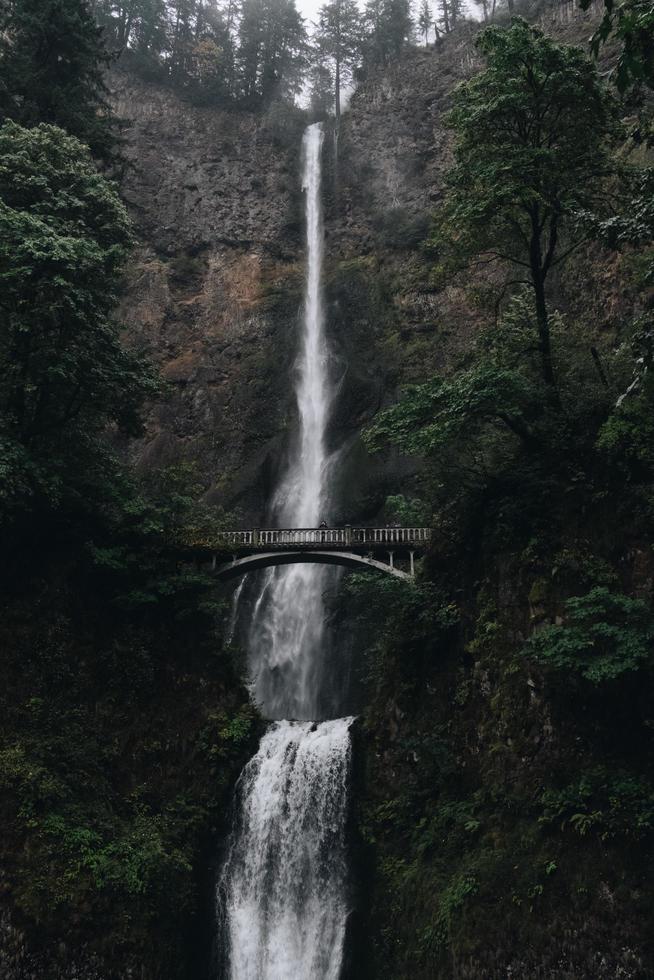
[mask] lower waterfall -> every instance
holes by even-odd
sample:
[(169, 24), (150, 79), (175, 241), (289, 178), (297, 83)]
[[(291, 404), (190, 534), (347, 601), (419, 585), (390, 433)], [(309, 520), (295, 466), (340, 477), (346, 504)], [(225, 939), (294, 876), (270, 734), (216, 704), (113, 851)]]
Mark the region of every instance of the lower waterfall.
[[(350, 717), (325, 720), (332, 712), (324, 708), (327, 676), (324, 589), (337, 580), (338, 570), (305, 563), (273, 569), (263, 575), (249, 625), (247, 642), (252, 694), (265, 717), (276, 720), (261, 740), (259, 750), (242, 773), (237, 787), (235, 823), (218, 890), (222, 942), (228, 980), (340, 980), (348, 910), (345, 836), (350, 758)], [(321, 208), (321, 171), (322, 127), (318, 123), (307, 128), (302, 145), (307, 247), (306, 281), (296, 387), (299, 429), (290, 462), (273, 501), (274, 518), (279, 526), (315, 527), (328, 516), (329, 496), (326, 432), (334, 393), (324, 322), (322, 279), (323, 230)], [(331, 684), (329, 703), (340, 706)]]
[(347, 914), (344, 837), (350, 750), (349, 730), (351, 717), (318, 724), (278, 721), (265, 734), (256, 755), (242, 773), (237, 793), (240, 823), (234, 837), (222, 878), (230, 975), (241, 980), (289, 980), (293, 978), (339, 980)]

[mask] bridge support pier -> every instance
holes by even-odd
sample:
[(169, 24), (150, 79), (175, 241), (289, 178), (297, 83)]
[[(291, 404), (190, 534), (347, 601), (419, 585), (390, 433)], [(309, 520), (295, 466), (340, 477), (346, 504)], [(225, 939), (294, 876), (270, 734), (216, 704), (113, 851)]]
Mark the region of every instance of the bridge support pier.
[(394, 567), (394, 554), (393, 550), (388, 552), (389, 556), (389, 560), (390, 568), (393, 569)]
[(414, 552), (412, 549), (409, 554), (410, 554), (410, 573), (413, 578), (415, 573), (414, 562)]

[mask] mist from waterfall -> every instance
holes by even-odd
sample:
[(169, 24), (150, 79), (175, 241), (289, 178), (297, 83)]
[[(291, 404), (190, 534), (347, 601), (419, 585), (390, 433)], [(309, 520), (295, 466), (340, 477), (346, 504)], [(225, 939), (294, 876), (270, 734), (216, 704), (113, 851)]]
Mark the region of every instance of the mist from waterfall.
[[(255, 602), (248, 633), (248, 655), (252, 692), (265, 717), (276, 720), (261, 740), (258, 752), (242, 772), (237, 789), (235, 825), (219, 885), (219, 904), (229, 980), (339, 980), (348, 910), (345, 841), (351, 717), (322, 721), (326, 679), (325, 588), (339, 574), (335, 569), (313, 564), (296, 564), (267, 571)], [(296, 384), (299, 429), (288, 467), (273, 500), (273, 516), (280, 527), (315, 527), (329, 515), (326, 433), (334, 394), (326, 336), (322, 289), (323, 231), (321, 207), (321, 156), (323, 133), (319, 123), (306, 129), (303, 142), (303, 181), (306, 221), (306, 280)]]

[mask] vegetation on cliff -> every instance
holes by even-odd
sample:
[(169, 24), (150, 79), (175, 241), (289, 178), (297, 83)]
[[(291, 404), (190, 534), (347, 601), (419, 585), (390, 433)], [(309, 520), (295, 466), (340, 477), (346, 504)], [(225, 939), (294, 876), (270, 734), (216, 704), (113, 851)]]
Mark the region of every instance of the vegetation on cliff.
[[(394, 493), (388, 519), (433, 520), (436, 541), (417, 588), (351, 579), (340, 608), (361, 650), (367, 704), (362, 718), (356, 816), (364, 890), (361, 953), (352, 975), (401, 978), (643, 978), (651, 974), (652, 838), (654, 827), (651, 538), (654, 527), (651, 180), (630, 116), (639, 92), (626, 105), (604, 87), (586, 56), (520, 23), (480, 37), (486, 70), (458, 90), (451, 113), (455, 159), (430, 246), (420, 249), (431, 215), (406, 216), (395, 202), (375, 219), (366, 254), (341, 262), (327, 286), (348, 317), (349, 342), (364, 349), (374, 283), (374, 317), (386, 328), (397, 283), (386, 282), (389, 252), (410, 252), (414, 277), (438, 264), (433, 292), (470, 277), (470, 302), (482, 327), (451, 370), (436, 375), (424, 365), (440, 339), (404, 344), (403, 325), (386, 349), (418, 362), (420, 383), (375, 421), (369, 443), (393, 445), (424, 460), (410, 500)], [(0, 749), (2, 893), (22, 937), (0, 955), (32, 976), (98, 972), (101, 976), (189, 977), (206, 971), (212, 905), (208, 859), (225, 828), (231, 788), (258, 728), (223, 627), (227, 614), (207, 575), (180, 560), (178, 540), (225, 516), (198, 503), (205, 489), (185, 465), (143, 477), (125, 465), (122, 450), (140, 429), (144, 400), (166, 393), (114, 319), (132, 232), (116, 189), (93, 165), (92, 155), (111, 159), (114, 128), (104, 105), (101, 39), (83, 2), (18, 0), (6, 6), (0, 41), (0, 284), (0, 409), (0, 506), (5, 604), (0, 630), (5, 676)], [(297, 93), (311, 61), (316, 110), (328, 111), (337, 95), (336, 79), (391, 62), (408, 50), (412, 27), (406, 3), (370, 1), (363, 12), (325, 4), (312, 51), (293, 1), (161, 5), (144, 2), (95, 5), (111, 50), (125, 49), (139, 69), (207, 103), (258, 109)], [(574, 292), (585, 298), (599, 269), (610, 263), (623, 317), (610, 335), (564, 299)], [(646, 35), (646, 19), (618, 23), (627, 60), (618, 81), (652, 80)], [(462, 13), (457, 0), (443, 0), (438, 11), (423, 10), (420, 29), (450, 33)], [(370, 379), (347, 406), (360, 419), (374, 395)], [(463, 264), (488, 262), (484, 288)]]
[[(178, 542), (222, 514), (201, 505), (192, 466), (181, 466), (139, 478), (121, 459), (120, 444), (142, 431), (142, 406), (163, 388), (150, 364), (127, 344), (114, 315), (132, 242), (131, 224), (115, 185), (99, 172), (90, 153), (106, 150), (111, 131), (100, 115), (101, 48), (81, 45), (74, 65), (62, 53), (75, 38), (48, 37), (54, 53), (36, 73), (27, 56), (37, 42), (17, 23), (35, 26), (38, 11), (13, 7), (12, 31), (1, 58), (14, 88), (2, 108), (28, 125), (6, 119), (0, 129), (0, 531), (3, 548), (0, 647), (3, 653), (0, 742), (2, 892), (1, 971), (5, 976), (69, 976), (72, 969), (121, 979), (147, 962), (152, 975), (185, 976), (209, 962), (211, 929), (197, 930), (212, 870), (200, 861), (208, 840), (224, 833), (233, 783), (251, 749), (257, 722), (219, 624), (227, 615), (210, 578), (185, 560)], [(98, 33), (82, 6), (79, 23), (93, 43)]]
[[(652, 534), (654, 479), (649, 442), (653, 405), (651, 367), (652, 210), (638, 190), (652, 179), (645, 160), (612, 121), (620, 112), (582, 51), (555, 44), (522, 21), (505, 31), (484, 31), (477, 42), (488, 68), (456, 91), (450, 121), (455, 137), (453, 165), (436, 223), (437, 288), (467, 262), (499, 263), (483, 296), (496, 292), (478, 342), (448, 374), (425, 379), (377, 417), (367, 437), (372, 448), (388, 443), (426, 458), (421, 496), (433, 513), (434, 547), (422, 574), (423, 597), (406, 617), (407, 598), (380, 602), (364, 581), (350, 587), (343, 602), (361, 631), (369, 698), (361, 732), (365, 751), (358, 816), (364, 868), (374, 898), (367, 926), (374, 938), (371, 976), (418, 977), (648, 977), (651, 973), (651, 871), (654, 849)], [(566, 286), (610, 255), (617, 248), (637, 317), (621, 322), (615, 336), (602, 336), (591, 321), (564, 312)], [(548, 280), (558, 255), (570, 270)], [(593, 234), (602, 244), (581, 244)]]

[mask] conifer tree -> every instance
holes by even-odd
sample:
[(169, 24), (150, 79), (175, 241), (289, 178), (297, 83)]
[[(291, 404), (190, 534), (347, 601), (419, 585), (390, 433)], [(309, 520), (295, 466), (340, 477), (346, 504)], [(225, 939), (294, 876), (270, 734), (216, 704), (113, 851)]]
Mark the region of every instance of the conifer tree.
[(274, 97), (295, 94), (300, 90), (302, 83), (302, 74), (307, 58), (307, 38), (303, 20), (295, 5), (295, 0), (242, 0), (238, 35), (237, 72), (241, 95), (247, 104), (254, 105), (271, 101)]
[(366, 34), (365, 44), (366, 60), (373, 63), (383, 63), (400, 55), (414, 33), (409, 0), (368, 0), (364, 13), (364, 23)]
[(449, 34), (451, 29), (450, 16), (450, 0), (440, 0), (440, 15), (438, 19), (438, 26), (445, 34)]
[(429, 31), (432, 25), (433, 21), (430, 3), (429, 0), (422, 0), (418, 18), (418, 27), (421, 34), (424, 37), (425, 47), (428, 47), (428, 41)]
[(341, 107), (341, 93), (342, 83), (350, 78), (359, 56), (361, 48), (361, 21), (359, 11), (355, 0), (331, 0), (320, 8), (316, 35), (318, 56), (324, 67), (325, 62), (331, 63), (331, 75), (333, 79), (334, 107), (337, 124), (340, 119)]
[(85, 0), (7, 0), (0, 15), (0, 121), (13, 120), (27, 127), (42, 122), (56, 124), (90, 146), (95, 155), (111, 157), (114, 141), (110, 117), (105, 99), (106, 91), (103, 79), (103, 68), (110, 61), (103, 44), (102, 31), (96, 24)]

